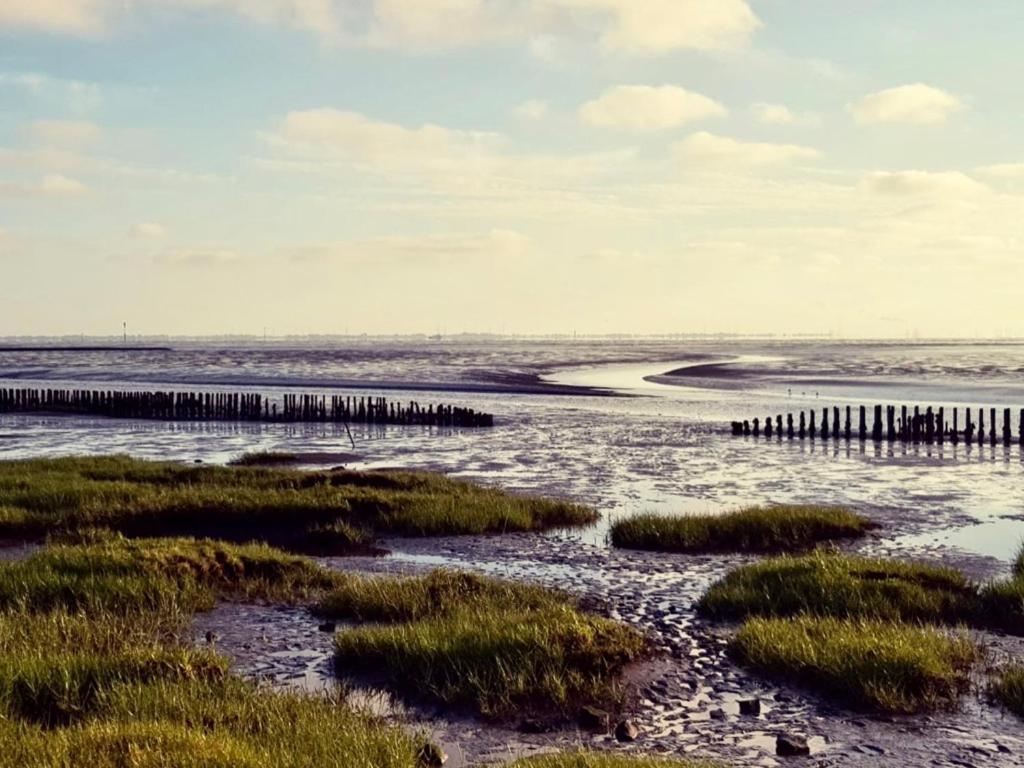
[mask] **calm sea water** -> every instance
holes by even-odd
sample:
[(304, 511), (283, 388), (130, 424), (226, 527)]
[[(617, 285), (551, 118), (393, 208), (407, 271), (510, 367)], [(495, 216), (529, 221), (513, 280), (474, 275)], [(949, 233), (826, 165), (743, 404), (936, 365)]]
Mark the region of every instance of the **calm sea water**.
[[(330, 394), (384, 394), (402, 399), (461, 404), (495, 413), (500, 421), (495, 430), (353, 427), (359, 466), (429, 467), (521, 490), (555, 494), (595, 504), (605, 512), (604, 524), (582, 534), (600, 546), (610, 518), (639, 511), (715, 511), (749, 503), (810, 502), (854, 504), (893, 524), (887, 547), (950, 548), (1008, 560), (1024, 535), (1024, 461), (1018, 447), (905, 446), (738, 439), (726, 434), (729, 420), (824, 407), (879, 403), (1024, 408), (1024, 345), (1017, 343), (804, 343), (630, 339), (605, 341), (353, 340), (218, 344), (171, 342), (169, 352), (0, 352), (0, 386), (170, 387), (204, 389), (252, 387), (264, 393), (297, 390)], [(352, 451), (346, 433), (330, 425), (217, 425), (30, 416), (0, 416), (0, 458), (122, 452), (140, 456), (221, 462), (248, 450), (281, 450), (328, 455)], [(578, 387), (569, 394), (537, 394), (543, 382)], [(593, 387), (629, 396), (602, 397)]]

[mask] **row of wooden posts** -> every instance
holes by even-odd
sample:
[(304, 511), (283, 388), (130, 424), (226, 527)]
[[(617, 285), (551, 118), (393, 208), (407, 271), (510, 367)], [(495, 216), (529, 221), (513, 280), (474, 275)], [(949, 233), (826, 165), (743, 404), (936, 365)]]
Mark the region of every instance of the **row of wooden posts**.
[[(822, 408), (820, 424), (816, 422), (816, 411), (800, 412), (796, 421), (793, 414), (787, 414), (784, 425), (782, 415), (768, 416), (762, 421), (758, 419), (731, 422), (732, 434), (736, 436), (758, 436), (794, 439), (851, 439), (911, 443), (985, 443), (1010, 445), (1015, 441), (1011, 427), (1012, 409), (1003, 408), (1001, 430), (997, 425), (997, 408), (990, 408), (987, 432), (984, 407), (976, 409), (977, 422), (973, 421), (972, 408), (966, 408), (962, 425), (958, 408), (952, 408), (952, 421), (946, 421), (947, 412), (942, 406), (938, 408), (914, 406), (912, 411), (905, 405), (900, 407), (898, 416), (896, 406), (874, 405), (873, 420), (869, 426), (866, 406), (859, 406), (858, 428), (854, 429), (852, 408), (846, 405), (844, 414), (836, 407), (828, 408)], [(1024, 447), (1024, 408), (1020, 409), (1016, 440)]]
[(276, 400), (259, 394), (239, 392), (186, 392), (8, 388), (0, 388), (0, 413), (49, 413), (95, 415), (111, 417), (181, 421), (237, 421), (351, 423), (471, 427), (491, 427), (494, 423), (493, 416), (473, 409), (441, 404), (423, 406), (416, 402), (400, 403), (381, 397), (328, 396), (285, 394)]

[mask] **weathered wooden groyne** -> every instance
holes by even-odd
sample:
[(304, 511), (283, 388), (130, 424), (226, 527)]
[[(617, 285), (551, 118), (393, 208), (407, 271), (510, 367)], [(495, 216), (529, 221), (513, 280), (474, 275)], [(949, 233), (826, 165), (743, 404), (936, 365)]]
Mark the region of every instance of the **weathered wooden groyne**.
[(442, 404), (422, 404), (412, 401), (405, 403), (390, 401), (383, 397), (367, 397), (284, 394), (275, 398), (248, 392), (226, 392), (134, 391), (22, 388), (18, 389), (0, 388), (0, 413), (40, 413), (94, 415), (110, 417), (175, 421), (224, 421), (354, 423), (466, 427), (491, 427), (494, 423), (493, 415), (471, 409)]
[(985, 408), (965, 408), (961, 422), (959, 407), (948, 411), (943, 407), (873, 405), (873, 418), (869, 419), (867, 405), (858, 407), (855, 426), (852, 406), (824, 408), (820, 410), (820, 423), (815, 409), (792, 414), (778, 414), (731, 423), (732, 435), (784, 439), (859, 440), (863, 441), (938, 444), (948, 443), (1011, 444), (1017, 442), (1024, 448), (1024, 408), (1019, 410), (1016, 435), (1012, 430), (1013, 409), (988, 407), (988, 423)]

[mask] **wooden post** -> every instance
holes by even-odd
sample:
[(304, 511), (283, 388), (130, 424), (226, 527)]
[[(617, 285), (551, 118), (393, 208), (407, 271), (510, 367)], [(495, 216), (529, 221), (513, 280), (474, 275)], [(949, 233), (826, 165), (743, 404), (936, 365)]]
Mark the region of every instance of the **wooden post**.
[(1011, 428), (1011, 413), (1009, 408), (1005, 408), (1003, 415), (1003, 442), (1006, 447), (1010, 446), (1012, 441)]
[(940, 445), (944, 443), (946, 430), (944, 407), (938, 408), (937, 440)]
[(799, 421), (799, 437), (802, 441), (806, 436), (806, 420), (805, 413), (801, 410)]
[(764, 429), (764, 434), (766, 438), (771, 438), (773, 433), (772, 419), (769, 415), (765, 420)]
[(794, 421), (792, 413), (787, 414), (787, 435), (788, 439), (794, 439)]
[(846, 441), (851, 441), (852, 419), (851, 406), (846, 406), (844, 429), (844, 436)]
[(876, 442), (882, 442), (882, 405), (876, 405), (874, 409), (874, 421), (872, 433), (873, 440)]
[(865, 441), (867, 438), (866, 411), (866, 406), (861, 405), (859, 409), (859, 437), (861, 441)]
[(821, 431), (821, 435), (823, 439), (828, 439), (829, 435), (828, 408), (823, 408), (822, 415)]
[(984, 409), (979, 407), (978, 435), (979, 445), (984, 444), (985, 434), (985, 426)]
[(810, 414), (809, 433), (810, 438), (813, 439), (816, 437), (815, 412), (812, 408), (809, 413)]

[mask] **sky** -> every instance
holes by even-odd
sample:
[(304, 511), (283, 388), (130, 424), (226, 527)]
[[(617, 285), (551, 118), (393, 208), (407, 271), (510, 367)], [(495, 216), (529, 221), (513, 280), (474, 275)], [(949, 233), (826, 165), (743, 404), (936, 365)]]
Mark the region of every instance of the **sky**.
[(640, 333), (832, 334), (845, 337), (1024, 336), (1024, 49), (1024, 10), (1018, 0), (857, 0), (183, 0), (0, 0), (0, 336), (84, 334), (168, 334)]

